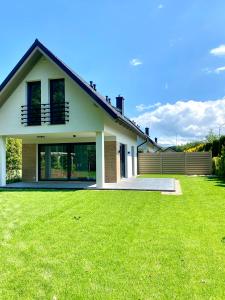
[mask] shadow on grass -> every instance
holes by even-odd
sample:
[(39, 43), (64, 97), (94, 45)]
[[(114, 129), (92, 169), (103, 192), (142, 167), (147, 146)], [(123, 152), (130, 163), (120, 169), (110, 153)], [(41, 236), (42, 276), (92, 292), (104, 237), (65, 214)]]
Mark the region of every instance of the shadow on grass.
[(224, 189), (225, 185), (225, 178), (216, 177), (212, 176), (208, 176), (207, 178), (206, 176), (206, 180), (210, 181), (211, 182), (216, 186), (223, 187)]

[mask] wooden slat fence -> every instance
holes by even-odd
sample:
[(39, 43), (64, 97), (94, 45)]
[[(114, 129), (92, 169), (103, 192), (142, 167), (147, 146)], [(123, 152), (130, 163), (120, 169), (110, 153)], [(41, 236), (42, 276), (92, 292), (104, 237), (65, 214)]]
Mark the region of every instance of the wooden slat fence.
[(145, 174), (149, 173), (156, 174), (176, 174), (197, 175), (207, 175), (211, 174), (212, 170), (212, 156), (211, 152), (190, 152), (192, 153), (184, 152), (169, 152), (165, 153), (161, 152), (162, 153), (139, 153), (138, 158), (138, 164), (139, 174)]

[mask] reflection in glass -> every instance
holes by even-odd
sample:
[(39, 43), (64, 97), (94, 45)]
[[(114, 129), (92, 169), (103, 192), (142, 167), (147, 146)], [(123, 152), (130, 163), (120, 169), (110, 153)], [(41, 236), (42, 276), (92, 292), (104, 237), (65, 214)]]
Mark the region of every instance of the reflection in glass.
[(40, 180), (96, 180), (96, 148), (95, 144), (88, 144), (65, 144), (43, 145), (39, 145), (39, 174)]
[(96, 178), (96, 155), (95, 144), (73, 144), (71, 148), (71, 179), (91, 179), (95, 180)]
[(51, 115), (51, 124), (65, 124), (65, 84), (64, 79), (56, 79), (54, 80), (50, 80), (50, 97)]
[(28, 125), (41, 125), (41, 82), (39, 81), (35, 82), (28, 82), (27, 87), (28, 107), (27, 105), (28, 112), (27, 110), (28, 116), (28, 120), (27, 118)]
[(42, 180), (55, 179), (67, 179), (68, 161), (68, 156), (67, 149), (66, 145), (41, 145), (40, 148), (40, 176)]

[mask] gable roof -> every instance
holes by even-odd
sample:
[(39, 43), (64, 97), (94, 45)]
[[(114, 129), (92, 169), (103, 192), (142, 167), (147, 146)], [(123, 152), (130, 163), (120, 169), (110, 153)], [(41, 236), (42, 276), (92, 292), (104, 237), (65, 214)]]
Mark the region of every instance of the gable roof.
[[(42, 56), (40, 55), (45, 55), (67, 74), (70, 78), (80, 86), (94, 101), (114, 119), (124, 126), (130, 129), (136, 133), (144, 138), (149, 138), (140, 128), (129, 119), (116, 110), (117, 109), (107, 102), (105, 98), (96, 91), (84, 80), (77, 74), (73, 71), (57, 57), (48, 49), (37, 39), (35, 41), (13, 69), (1, 84), (0, 87), (0, 103), (9, 96), (10, 92), (9, 90), (10, 86), (15, 87), (18, 82), (25, 74), (29, 70), (28, 61), (32, 65)], [(150, 139), (153, 143), (155, 142)]]

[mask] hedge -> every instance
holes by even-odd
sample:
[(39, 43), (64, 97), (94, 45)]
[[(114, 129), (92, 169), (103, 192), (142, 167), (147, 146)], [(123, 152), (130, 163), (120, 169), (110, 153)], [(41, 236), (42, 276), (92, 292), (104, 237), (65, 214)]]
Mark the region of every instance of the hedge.
[(223, 147), (221, 152), (221, 156), (217, 157), (214, 157), (213, 160), (213, 174), (214, 174), (220, 177), (225, 177), (225, 147)]
[(187, 152), (204, 152), (212, 151), (212, 157), (216, 157), (221, 155), (222, 148), (225, 147), (225, 136), (221, 136), (220, 138), (215, 140), (211, 143), (207, 142), (208, 143), (201, 143), (197, 145), (186, 150), (184, 151)]

